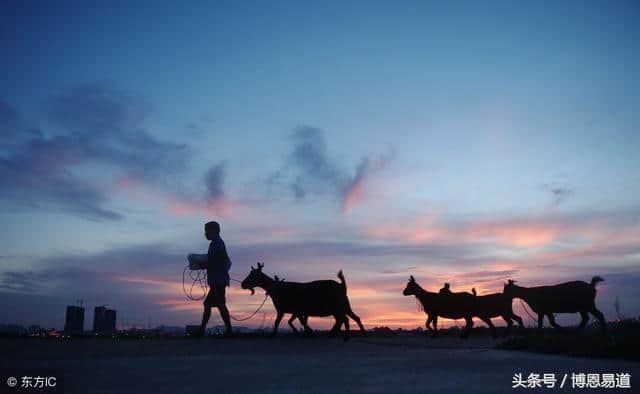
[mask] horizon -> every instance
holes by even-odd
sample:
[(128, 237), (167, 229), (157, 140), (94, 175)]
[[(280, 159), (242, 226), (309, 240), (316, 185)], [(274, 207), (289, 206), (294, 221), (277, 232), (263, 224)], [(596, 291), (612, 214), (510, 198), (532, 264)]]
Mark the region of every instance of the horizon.
[[(185, 7), (170, 2), (89, 4), (78, 2), (26, 4), (10, 1), (0, 19), (3, 81), (0, 96), (0, 210), (3, 226), (0, 242), (0, 323), (63, 327), (65, 308), (82, 298), (89, 305), (106, 305), (118, 311), (118, 321), (157, 321), (173, 327), (199, 323), (203, 303), (185, 299), (181, 276), (189, 253), (206, 253), (203, 223), (216, 219), (232, 261), (231, 278), (242, 280), (259, 260), (266, 274), (300, 282), (335, 278), (341, 268), (346, 278), (350, 303), (366, 327), (424, 328), (425, 315), (402, 290), (411, 274), (426, 290), (437, 291), (448, 281), (453, 291), (500, 292), (508, 278), (528, 287), (601, 277), (595, 302), (608, 320), (618, 319), (617, 302), (624, 317), (640, 316), (640, 96), (640, 36), (638, 3), (568, 2), (541, 5), (504, 2), (441, 4), (409, 1), (398, 4), (325, 2), (321, 4), (194, 2)], [(232, 281), (226, 300), (232, 315), (247, 316), (262, 302), (262, 289), (252, 296)], [(311, 318), (310, 327), (326, 330), (334, 318)], [(576, 324), (578, 313), (560, 317), (560, 324)], [(513, 310), (528, 322), (529, 318), (518, 301)], [(274, 308), (268, 301), (266, 325), (273, 322)], [(209, 326), (222, 324), (215, 310)], [(242, 323), (254, 328), (262, 318)]]

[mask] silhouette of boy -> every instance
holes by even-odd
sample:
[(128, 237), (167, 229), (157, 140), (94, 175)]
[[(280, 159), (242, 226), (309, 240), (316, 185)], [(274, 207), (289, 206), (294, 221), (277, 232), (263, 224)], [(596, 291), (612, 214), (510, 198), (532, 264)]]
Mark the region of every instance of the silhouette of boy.
[(208, 250), (207, 275), (207, 279), (210, 289), (203, 303), (204, 309), (200, 331), (200, 335), (204, 335), (207, 324), (211, 314), (211, 307), (217, 307), (224, 322), (226, 329), (225, 336), (232, 336), (233, 334), (229, 312), (226, 306), (225, 291), (230, 282), (229, 270), (231, 266), (231, 261), (227, 253), (226, 247), (224, 242), (220, 236), (220, 224), (214, 221), (205, 224), (205, 235), (206, 239), (211, 241)]
[(450, 284), (448, 283), (444, 283), (444, 287), (439, 290), (439, 294), (451, 294), (450, 288)]

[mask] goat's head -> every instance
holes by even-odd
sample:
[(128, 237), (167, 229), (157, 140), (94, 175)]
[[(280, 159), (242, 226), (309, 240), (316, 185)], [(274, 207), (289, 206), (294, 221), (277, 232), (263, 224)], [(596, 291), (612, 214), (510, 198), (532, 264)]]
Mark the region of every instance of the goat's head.
[(257, 269), (252, 266), (250, 272), (247, 276), (241, 283), (241, 288), (250, 290), (252, 295), (254, 294), (254, 287), (263, 287), (265, 282), (266, 275), (261, 271), (264, 266), (262, 263), (258, 262), (257, 265)]
[(507, 283), (504, 283), (503, 292), (505, 296), (513, 298), (514, 291), (519, 287), (514, 283), (517, 281), (509, 279)]
[(411, 275), (409, 280), (404, 290), (403, 291), (403, 295), (407, 296), (412, 295), (416, 295), (419, 293), (420, 287), (416, 282), (413, 276)]

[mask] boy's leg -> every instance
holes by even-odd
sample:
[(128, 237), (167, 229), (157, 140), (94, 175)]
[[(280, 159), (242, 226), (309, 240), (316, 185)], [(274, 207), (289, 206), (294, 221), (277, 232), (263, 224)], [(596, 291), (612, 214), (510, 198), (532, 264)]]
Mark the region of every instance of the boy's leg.
[(226, 331), (227, 336), (233, 335), (233, 332), (230, 319), (230, 315), (228, 310), (226, 306), (225, 287), (224, 285), (216, 285), (215, 290), (216, 304), (219, 310), (222, 319), (225, 325)]
[(230, 315), (226, 305), (222, 305), (218, 307), (220, 314), (224, 322), (226, 329), (226, 335), (233, 335), (233, 332), (230, 320)]
[(206, 331), (206, 326), (210, 318), (212, 305), (211, 304), (213, 293), (212, 294), (213, 289), (210, 289), (208, 294), (203, 303), (204, 307), (203, 315), (201, 324), (200, 329), (200, 335), (203, 337)]

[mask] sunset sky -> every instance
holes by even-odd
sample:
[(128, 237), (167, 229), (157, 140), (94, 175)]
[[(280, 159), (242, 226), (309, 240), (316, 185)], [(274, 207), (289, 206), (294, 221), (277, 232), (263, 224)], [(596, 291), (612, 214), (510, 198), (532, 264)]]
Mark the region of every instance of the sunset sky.
[[(500, 291), (507, 278), (527, 287), (604, 276), (595, 302), (609, 320), (618, 317), (613, 306), (617, 296), (623, 316), (640, 316), (640, 7), (635, 1), (483, 2), (223, 2), (116, 1), (112, 2), (7, 2), (0, 15), (0, 322), (63, 328), (65, 307), (82, 298), (88, 309), (84, 328), (91, 329), (94, 306), (106, 304), (118, 311), (118, 325), (182, 325), (200, 322), (202, 304), (184, 298), (181, 277), (188, 253), (206, 253), (203, 223), (217, 219), (233, 263), (231, 277), (242, 280), (257, 261), (265, 262), (264, 272), (294, 281), (333, 279), (340, 268), (345, 272), (351, 304), (366, 326), (417, 327), (425, 321), (414, 300), (401, 294), (410, 274), (426, 289), (437, 291), (447, 280), (454, 291), (478, 289), (480, 294)], [(233, 282), (227, 296), (231, 314), (241, 317), (253, 311), (264, 297), (261, 289), (253, 297)], [(243, 326), (272, 325), (274, 306), (268, 303), (262, 313)], [(312, 318), (311, 327), (328, 327), (333, 319)], [(516, 313), (527, 318), (516, 300)], [(221, 324), (215, 312), (210, 325)]]

